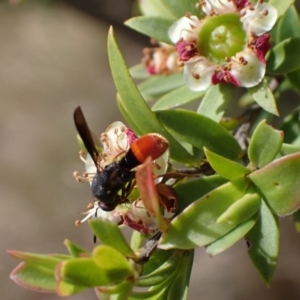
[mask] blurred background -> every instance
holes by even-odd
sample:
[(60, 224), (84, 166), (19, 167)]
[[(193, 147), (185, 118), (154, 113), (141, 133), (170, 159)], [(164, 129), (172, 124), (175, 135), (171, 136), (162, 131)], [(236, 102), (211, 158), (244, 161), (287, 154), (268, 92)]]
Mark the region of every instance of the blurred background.
[[(72, 117), (74, 107), (81, 105), (90, 126), (99, 135), (113, 121), (123, 119), (118, 111), (115, 99), (115, 91), (108, 64), (106, 45), (106, 39), (109, 26), (113, 24), (117, 40), (129, 66), (140, 62), (142, 48), (148, 45), (149, 41), (121, 24), (132, 15), (133, 0), (97, 0), (35, 1), (1, 0), (0, 5), (0, 97), (1, 105), (0, 114), (1, 166), (0, 195), (1, 207), (0, 232), (1, 236), (0, 249), (1, 264), (0, 275), (1, 299), (8, 300), (23, 299), (55, 300), (60, 298), (56, 295), (36, 293), (17, 286), (9, 278), (9, 274), (18, 263), (4, 252), (9, 249), (41, 253), (67, 253), (62, 241), (67, 238), (88, 249), (93, 249), (92, 236), (87, 224), (78, 227), (74, 227), (75, 220), (81, 218), (80, 213), (92, 199), (89, 186), (77, 183), (72, 176), (73, 170), (83, 171), (83, 166), (78, 157), (78, 146), (75, 137), (76, 133)], [(262, 299), (267, 300), (300, 299), (300, 235), (296, 233), (291, 218), (281, 219), (281, 246), (278, 266), (271, 287), (267, 288), (250, 262), (247, 255), (246, 246), (243, 241), (223, 253), (211, 259), (202, 248), (197, 253), (191, 280), (190, 299), (217, 300), (239, 300)], [(77, 300), (96, 299), (93, 291), (88, 291), (70, 298)], [(299, 104), (299, 98), (293, 100)]]

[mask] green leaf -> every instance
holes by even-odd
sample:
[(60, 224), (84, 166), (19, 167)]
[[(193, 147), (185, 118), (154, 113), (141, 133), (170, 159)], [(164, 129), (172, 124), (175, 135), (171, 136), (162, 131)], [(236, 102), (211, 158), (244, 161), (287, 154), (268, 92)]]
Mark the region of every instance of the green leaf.
[(293, 220), (295, 224), (296, 230), (299, 234), (300, 230), (300, 210), (299, 210), (293, 213)]
[(153, 98), (158, 97), (179, 87), (185, 84), (182, 73), (180, 73), (182, 72), (168, 75), (158, 75), (152, 76), (137, 86), (142, 96), (147, 97)]
[(290, 38), (283, 41), (274, 46), (271, 51), (267, 55), (267, 72), (272, 74), (279, 75), (295, 71), (300, 68), (300, 36), (295, 38)]
[(296, 153), (294, 154), (288, 155), (274, 161), (263, 168), (256, 171), (250, 174), (249, 177), (259, 189), (264, 198), (270, 206), (278, 215), (282, 216), (293, 213), (295, 211), (300, 207), (300, 188), (299, 181), (300, 159), (300, 153)]
[(100, 300), (122, 300), (127, 299), (131, 292), (133, 288), (133, 280), (128, 279), (116, 285), (104, 287), (96, 288), (95, 289), (96, 294)]
[(293, 111), (293, 113), (284, 118), (283, 122), (281, 126), (281, 130), (283, 130), (284, 134), (284, 139), (285, 143), (292, 143), (299, 135), (300, 137), (300, 112), (299, 107)]
[(76, 285), (73, 284), (63, 280), (58, 280), (56, 286), (56, 291), (59, 296), (64, 297), (70, 296), (78, 293), (81, 292), (87, 288)]
[(194, 254), (194, 250), (189, 250), (191, 251), (184, 251), (181, 258), (179, 265), (178, 272), (177, 276), (172, 280), (171, 285), (168, 292), (168, 298), (166, 299), (177, 299), (186, 300), (188, 299), (189, 283), (192, 268), (193, 264)]
[(110, 29), (108, 37), (108, 48), (109, 60), (114, 81), (119, 94), (118, 100), (118, 104), (122, 113), (132, 128), (134, 130), (139, 134), (153, 133), (158, 133), (165, 137), (170, 144), (170, 150), (171, 158), (177, 161), (188, 163), (193, 163), (193, 158), (180, 144), (162, 125), (158, 120), (155, 115), (150, 109), (141, 96), (129, 73), (123, 57), (114, 38), (112, 29)]
[(279, 151), (282, 145), (284, 135), (282, 131), (276, 130), (271, 126), (267, 124), (267, 120), (262, 120), (258, 125), (255, 130), (252, 136), (248, 150), (248, 155), (251, 162), (255, 168), (261, 168), (265, 166), (269, 163), (275, 158)]
[(269, 87), (268, 83), (266, 79), (264, 79), (261, 83), (254, 87), (248, 89), (250, 94), (251, 94), (254, 101), (266, 111), (273, 114), (277, 116), (279, 116), (279, 114), (274, 96), (272, 92)]
[(276, 41), (277, 39), (277, 43), (286, 39), (293, 37), (300, 37), (300, 25), (298, 13), (294, 5), (291, 5), (283, 16), (278, 25), (277, 36)]
[(25, 288), (39, 292), (44, 292), (51, 293), (56, 291), (56, 281), (53, 273), (44, 272), (40, 269), (38, 269), (25, 263), (21, 263), (14, 269), (10, 275), (10, 278), (17, 284)]
[(226, 250), (232, 246), (247, 234), (250, 229), (254, 226), (257, 220), (258, 214), (255, 214), (249, 219), (241, 223), (236, 227), (229, 232), (212, 243), (206, 246), (206, 252), (210, 254), (209, 255), (213, 256), (218, 254)]
[(262, 200), (259, 219), (255, 225), (245, 237), (248, 241), (250, 248), (248, 253), (253, 263), (268, 286), (269, 286), (272, 277), (276, 267), (277, 263), (279, 248), (279, 234), (278, 221), (276, 217), (272, 213), (266, 204)]
[(226, 223), (218, 224), (217, 220), (222, 213), (232, 204), (243, 196), (250, 182), (243, 178), (238, 179), (225, 184), (213, 190), (196, 201), (186, 208), (183, 212), (173, 219), (167, 231), (163, 233), (159, 243), (159, 248), (166, 249), (176, 248), (183, 249), (189, 249), (206, 245), (214, 241), (227, 233), (236, 226)]
[(56, 277), (58, 281), (64, 281), (68, 283), (75, 284), (80, 286), (87, 287), (103, 286), (118, 283), (125, 279), (125, 278), (132, 273), (128, 271), (122, 271), (118, 272), (118, 266), (116, 266), (115, 270), (109, 269), (110, 270), (100, 268), (93, 258), (76, 258), (61, 262), (56, 269)]
[(140, 247), (141, 248), (144, 238), (143, 234), (142, 234), (139, 232), (135, 230), (132, 233), (130, 242), (130, 246), (133, 251), (137, 251)]
[(141, 11), (143, 15), (148, 16), (155, 16), (160, 17), (165, 19), (176, 20), (176, 18), (170, 11), (161, 1), (162, 0), (142, 0), (144, 1), (139, 1), (139, 6)]
[(281, 155), (283, 155), (283, 156), (292, 154), (300, 152), (300, 146), (292, 145), (283, 143), (281, 148), (280, 151)]
[(180, 18), (184, 16), (187, 12), (189, 12), (193, 15), (198, 15), (199, 17), (199, 12), (200, 10), (196, 8), (196, 4), (200, 2), (197, 0), (180, 0), (182, 1), (174, 0), (161, 0), (164, 5), (178, 18)]
[(160, 297), (164, 292), (166, 288), (165, 283), (162, 284), (158, 286), (155, 286), (151, 288), (147, 291), (145, 292), (141, 292), (133, 291), (128, 298), (128, 300), (156, 300), (161, 299)]
[(65, 240), (64, 243), (64, 244), (67, 248), (70, 254), (74, 257), (79, 257), (83, 255), (81, 254), (89, 254), (89, 252), (79, 246), (75, 244), (69, 240)]
[(50, 274), (52, 274), (58, 263), (62, 261), (62, 259), (57, 258), (52, 255), (44, 255), (26, 252), (17, 251), (13, 250), (8, 250), (7, 253), (11, 256), (15, 258), (23, 261), (26, 262), (26, 265), (31, 266), (44, 272)]
[(179, 264), (179, 251), (174, 251), (172, 255), (165, 262), (159, 266), (152, 272), (146, 275), (140, 277), (137, 286), (144, 287), (149, 287), (154, 286), (160, 284), (170, 277), (170, 276), (177, 268)]
[(174, 250), (170, 250), (166, 251), (167, 250), (156, 249), (156, 251), (151, 255), (149, 260), (143, 265), (142, 276), (146, 276), (155, 271), (156, 270), (174, 255)]
[(104, 270), (108, 273), (110, 278), (118, 281), (117, 278), (123, 279), (133, 275), (133, 271), (132, 266), (124, 256), (113, 248), (109, 246), (105, 245), (100, 245), (93, 250), (93, 256), (94, 260), (98, 267)]
[(211, 85), (207, 91), (197, 111), (200, 114), (210, 118), (215, 121), (219, 122), (223, 116), (229, 102), (232, 97), (233, 85), (223, 84), (219, 84), (217, 85)]
[(102, 241), (102, 243), (111, 247), (115, 249), (121, 253), (125, 256), (131, 257), (135, 257), (135, 255), (133, 251), (129, 246), (124, 236), (117, 225), (114, 224), (103, 220), (98, 219), (94, 219), (94, 220), (89, 221), (90, 227), (92, 228), (93, 232), (96, 236), (98, 238)]
[(238, 163), (223, 157), (219, 155), (212, 152), (205, 148), (205, 155), (211, 166), (218, 174), (225, 178), (229, 180), (233, 180), (240, 177), (243, 177), (251, 171), (247, 168)]
[(189, 205), (206, 194), (227, 182), (224, 178), (218, 175), (212, 175), (214, 176), (204, 177), (179, 184), (175, 186), (175, 190), (178, 198), (178, 207), (177, 212), (180, 213)]
[(185, 104), (199, 99), (203, 96), (205, 92), (204, 91), (198, 92), (191, 91), (186, 85), (185, 85), (171, 91), (163, 96), (159, 99), (156, 102), (152, 107), (152, 110), (161, 110), (173, 108), (180, 106)]
[(284, 0), (286, 1), (278, 0), (269, 0), (268, 3), (275, 7), (277, 10), (278, 15), (277, 17), (278, 19), (285, 14), (285, 13), (288, 9), (294, 2), (294, 0)]
[(260, 199), (261, 197), (256, 193), (247, 193), (237, 201), (232, 204), (218, 219), (217, 221), (218, 223), (227, 222), (234, 225), (237, 225), (245, 221), (251, 217), (259, 210), (260, 204)]
[(226, 129), (230, 131), (230, 130), (234, 130), (235, 129), (241, 124), (241, 120), (237, 117), (238, 118), (224, 117), (220, 120), (220, 122), (219, 123)]
[(133, 29), (152, 38), (153, 38), (158, 41), (167, 43), (168, 44), (172, 44), (172, 43), (168, 35), (168, 31), (174, 21), (159, 17), (153, 16), (140, 16), (138, 17), (134, 17), (126, 21), (124, 24)]
[(150, 77), (150, 75), (147, 71), (144, 65), (144, 64), (141, 63), (133, 66), (129, 68), (129, 72), (132, 78), (137, 79), (146, 79)]
[(232, 135), (220, 125), (207, 117), (198, 114), (190, 111), (177, 109), (179, 110), (157, 111), (156, 114), (159, 119), (164, 125), (180, 139), (200, 149), (205, 147), (212, 151), (225, 157), (234, 159), (238, 157), (241, 152), (240, 146)]
[(300, 69), (297, 70), (286, 74), (286, 76), (289, 82), (295, 90), (295, 91), (299, 93), (300, 91)]

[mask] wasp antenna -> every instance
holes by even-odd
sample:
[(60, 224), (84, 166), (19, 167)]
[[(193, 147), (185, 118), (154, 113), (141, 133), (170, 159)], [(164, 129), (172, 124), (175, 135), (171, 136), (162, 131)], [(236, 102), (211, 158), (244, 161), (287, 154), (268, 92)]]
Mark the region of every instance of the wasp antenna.
[(73, 115), (76, 128), (80, 137), (82, 140), (96, 167), (98, 172), (100, 172), (97, 162), (99, 154), (94, 143), (91, 133), (84, 116), (80, 106), (78, 106), (74, 111), (74, 115)]

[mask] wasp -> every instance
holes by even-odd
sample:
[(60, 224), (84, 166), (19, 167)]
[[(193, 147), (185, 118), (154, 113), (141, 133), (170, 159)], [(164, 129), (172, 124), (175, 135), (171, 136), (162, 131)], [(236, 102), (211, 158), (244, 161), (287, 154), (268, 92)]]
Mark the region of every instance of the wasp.
[(83, 142), (87, 151), (91, 157), (96, 167), (97, 172), (92, 181), (91, 186), (91, 191), (93, 195), (99, 202), (101, 209), (105, 211), (110, 211), (115, 210), (116, 206), (126, 201), (126, 197), (125, 197), (119, 193), (122, 189), (122, 193), (132, 181), (135, 176), (135, 171), (132, 170), (143, 163), (150, 156), (154, 160), (160, 157), (169, 147), (168, 141), (163, 137), (158, 134), (153, 133), (147, 134), (133, 141), (127, 153), (119, 160), (106, 165), (104, 169), (100, 169), (98, 162), (99, 154), (93, 140), (91, 132), (88, 126), (80, 106), (78, 106), (74, 112), (74, 120), (77, 131)]

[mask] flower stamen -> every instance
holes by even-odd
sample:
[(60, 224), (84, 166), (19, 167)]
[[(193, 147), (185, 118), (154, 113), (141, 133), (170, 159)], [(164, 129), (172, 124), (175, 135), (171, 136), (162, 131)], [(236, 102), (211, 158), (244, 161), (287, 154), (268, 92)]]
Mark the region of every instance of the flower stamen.
[(200, 79), (201, 78), (200, 74), (192, 72), (192, 76), (196, 79)]

